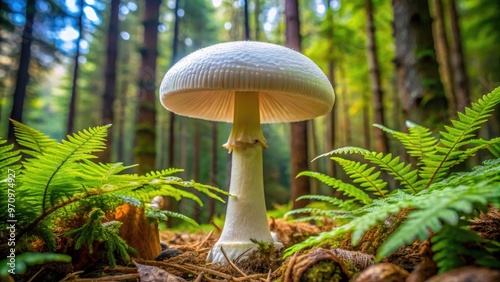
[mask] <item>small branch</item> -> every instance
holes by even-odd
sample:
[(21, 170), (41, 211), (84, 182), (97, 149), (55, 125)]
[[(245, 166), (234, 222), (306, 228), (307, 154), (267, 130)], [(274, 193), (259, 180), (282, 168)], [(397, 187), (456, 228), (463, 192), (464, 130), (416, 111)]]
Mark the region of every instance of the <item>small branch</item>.
[(44, 269), (45, 271), (45, 266), (41, 267), (43, 268), (39, 268), (41, 269), (35, 273), (27, 282), (31, 282), (36, 280), (34, 280)]
[(220, 247), (222, 253), (229, 264), (229, 265), (241, 275), (244, 277), (247, 277), (247, 275), (232, 262), (227, 255), (222, 246), (221, 249)]
[(82, 271), (77, 271), (69, 274), (61, 280), (59, 282), (69, 281), (70, 279), (72, 280), (76, 280), (72, 278), (74, 278), (74, 277), (79, 275), (80, 274), (84, 273), (83, 269)]
[(198, 251), (199, 251), (199, 250), (210, 238), (213, 234), (214, 232), (212, 229), (207, 236), (199, 243), (196, 245), (195, 250)]

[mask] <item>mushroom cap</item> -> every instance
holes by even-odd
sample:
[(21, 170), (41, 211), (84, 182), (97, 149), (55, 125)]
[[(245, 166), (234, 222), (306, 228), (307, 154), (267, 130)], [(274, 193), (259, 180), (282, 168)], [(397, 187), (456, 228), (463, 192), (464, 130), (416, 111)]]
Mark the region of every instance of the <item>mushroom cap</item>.
[(186, 116), (209, 120), (233, 122), (234, 96), (235, 91), (255, 91), (259, 93), (260, 115), (261, 123), (289, 122), (305, 120), (326, 114), (332, 109), (335, 98), (334, 91), (328, 79), (319, 67), (310, 59), (298, 52), (286, 47), (269, 43), (250, 41), (239, 41), (217, 44), (194, 52), (180, 60), (166, 73), (160, 88), (160, 97), (162, 105), (169, 110), (175, 113)]

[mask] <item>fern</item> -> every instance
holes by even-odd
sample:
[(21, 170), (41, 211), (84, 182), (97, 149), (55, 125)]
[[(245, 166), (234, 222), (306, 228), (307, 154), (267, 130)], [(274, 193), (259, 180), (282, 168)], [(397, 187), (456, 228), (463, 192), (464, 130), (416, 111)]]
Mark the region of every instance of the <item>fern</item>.
[(385, 197), (388, 192), (385, 188), (388, 184), (386, 182), (379, 178), (380, 172), (372, 172), (376, 169), (373, 167), (367, 168), (367, 165), (337, 157), (332, 157), (332, 161), (333, 160), (340, 164), (347, 174), (352, 178), (354, 183), (358, 183), (361, 187), (368, 191), (372, 192), (383, 198)]
[[(408, 216), (377, 250), (377, 261), (387, 256), (399, 248), (418, 240), (426, 240), (432, 235), (434, 258), (437, 262), (441, 272), (459, 266), (465, 262), (461, 260), (465, 252), (470, 261), (471, 257), (478, 265), (494, 267), (500, 253), (500, 243), (483, 239), (467, 228), (466, 223), (477, 216), (480, 211), (485, 211), (488, 204), (500, 205), (500, 159), (488, 160), (470, 171), (450, 174), (450, 169), (468, 159), (480, 150), (487, 149), (496, 157), (500, 157), (500, 137), (487, 140), (476, 138), (474, 134), (492, 113), (494, 107), (500, 103), (500, 88), (497, 88), (474, 103), (440, 132), (438, 138), (432, 135), (431, 130), (408, 121), (408, 133), (398, 132), (379, 125), (375, 125), (401, 142), (409, 154), (416, 159), (415, 165), (403, 163), (400, 158), (355, 147), (338, 148), (319, 157), (329, 157), (334, 161), (338, 162), (359, 188), (322, 174), (311, 172), (304, 172), (298, 175), (306, 175), (317, 179), (337, 189), (351, 193), (347, 195), (361, 202), (362, 206), (339, 205), (338, 200), (324, 196), (308, 196), (307, 198), (333, 204), (334, 209), (341, 206), (347, 210), (339, 211), (310, 206), (304, 209), (290, 212), (291, 215), (298, 215), (300, 211), (307, 211), (314, 216), (306, 218), (318, 219), (315, 215), (349, 219), (346, 223), (316, 237), (312, 237), (286, 250), (286, 256), (307, 248), (319, 245), (325, 240), (350, 233), (353, 246), (358, 244), (367, 231), (386, 221), (392, 215), (397, 214), (403, 209), (411, 211)], [(386, 183), (379, 178), (378, 168), (385, 171), (401, 184), (401, 188), (389, 194), (385, 189)], [(340, 155), (359, 154), (374, 167), (342, 157), (331, 157), (331, 155)], [(379, 198), (372, 200), (362, 200), (351, 195), (366, 195), (363, 190), (372, 192)], [(478, 248), (472, 250), (466, 250), (464, 243), (473, 244)]]
[(373, 200), (364, 192), (360, 189), (350, 184), (341, 181), (323, 174), (315, 172), (306, 171), (298, 174), (297, 177), (304, 176), (308, 176), (319, 180), (329, 186), (339, 191), (343, 192), (346, 196), (351, 197), (365, 204), (369, 203)]
[(104, 212), (98, 208), (90, 212), (88, 222), (81, 227), (68, 232), (64, 235), (71, 236), (75, 239), (75, 249), (79, 249), (84, 245), (88, 246), (89, 252), (93, 253), (94, 242), (102, 242), (107, 253), (108, 260), (111, 266), (116, 266), (116, 260), (115, 253), (120, 254), (118, 255), (128, 263), (130, 260), (129, 253), (136, 254), (136, 251), (127, 244), (119, 235), (119, 228), (122, 223), (117, 221), (111, 221), (103, 223), (105, 216)]
[[(70, 230), (68, 234), (80, 234), (78, 246), (86, 242), (92, 247), (91, 241), (102, 241), (107, 249), (110, 263), (115, 263), (115, 254), (127, 259), (124, 244), (116, 231), (119, 223), (102, 223), (102, 216), (96, 210), (107, 213), (123, 203), (130, 203), (144, 208), (152, 220), (165, 220), (171, 217), (177, 217), (197, 226), (195, 221), (180, 213), (153, 210), (147, 205), (155, 195), (169, 196), (179, 200), (185, 198), (191, 199), (203, 206), (202, 200), (192, 191), (196, 191), (223, 202), (221, 195), (229, 194), (218, 188), (191, 181), (184, 181), (174, 175), (182, 170), (173, 168), (151, 172), (145, 175), (127, 174), (125, 171), (133, 167), (117, 163), (106, 164), (93, 162), (96, 157), (94, 153), (104, 150), (105, 140), (109, 126), (101, 126), (82, 131), (71, 135), (61, 142), (51, 139), (42, 133), (18, 122), (14, 122), (15, 131), (18, 142), (24, 148), (20, 151), (13, 150), (13, 145), (5, 145), (6, 141), (0, 139), (0, 168), (8, 167), (19, 171), (16, 180), (16, 193), (23, 196), (22, 201), (16, 201), (16, 217), (19, 231), (16, 237), (20, 248), (23, 242), (28, 247), (34, 238), (40, 238), (51, 251), (56, 249), (56, 235), (53, 231), (57, 223), (69, 221), (77, 214), (90, 218), (86, 224), (74, 229), (75, 233)], [(6, 222), (0, 222), (0, 229), (4, 229)], [(92, 235), (91, 229), (97, 230), (98, 234)], [(2, 206), (8, 197), (2, 197)], [(21, 160), (22, 165), (15, 165)]]

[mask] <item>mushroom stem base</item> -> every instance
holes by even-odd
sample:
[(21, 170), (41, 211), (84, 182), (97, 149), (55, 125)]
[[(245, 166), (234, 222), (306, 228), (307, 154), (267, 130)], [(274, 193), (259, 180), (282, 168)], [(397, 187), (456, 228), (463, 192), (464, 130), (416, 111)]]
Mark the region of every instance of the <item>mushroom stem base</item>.
[[(219, 242), (215, 244), (208, 254), (207, 261), (221, 263), (219, 264), (227, 265), (229, 264), (221, 249), (223, 249), (226, 254), (228, 259), (234, 262), (238, 260), (240, 261), (245, 259), (249, 257), (251, 253), (257, 251), (258, 245), (250, 241), (246, 242)], [(276, 250), (279, 250), (283, 248), (283, 244), (279, 242), (273, 242)]]

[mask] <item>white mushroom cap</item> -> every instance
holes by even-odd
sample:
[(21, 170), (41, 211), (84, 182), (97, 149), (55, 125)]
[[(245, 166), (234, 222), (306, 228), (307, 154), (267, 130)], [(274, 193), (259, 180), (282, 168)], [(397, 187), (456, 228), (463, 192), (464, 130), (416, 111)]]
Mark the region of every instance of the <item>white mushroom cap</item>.
[(332, 108), (335, 98), (331, 84), (320, 68), (311, 60), (300, 53), (285, 47), (269, 43), (246, 41), (240, 41), (217, 44), (197, 51), (183, 58), (166, 73), (160, 88), (160, 98), (164, 107), (175, 113), (186, 116), (209, 120), (233, 122), (234, 91), (259, 91), (260, 119), (261, 123), (290, 122), (310, 119), (328, 113)]

